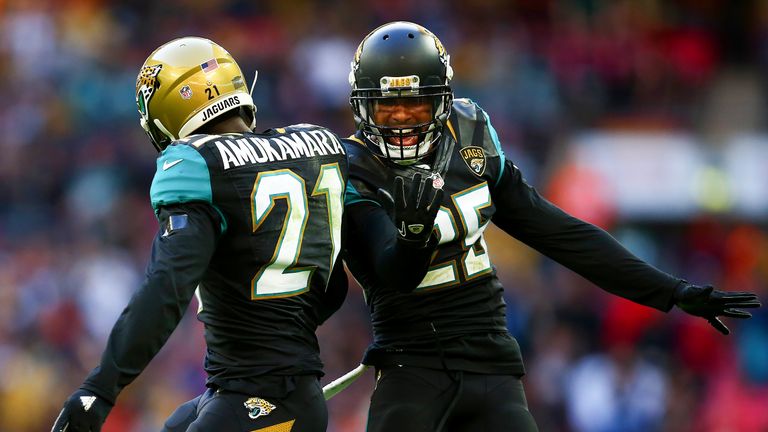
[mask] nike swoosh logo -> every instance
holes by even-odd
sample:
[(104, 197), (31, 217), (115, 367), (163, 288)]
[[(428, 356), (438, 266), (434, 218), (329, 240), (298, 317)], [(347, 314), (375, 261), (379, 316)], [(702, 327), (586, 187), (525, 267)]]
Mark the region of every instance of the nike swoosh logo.
[(185, 159), (179, 159), (171, 162), (169, 161), (165, 161), (163, 164), (163, 170), (167, 170), (172, 167), (183, 161)]

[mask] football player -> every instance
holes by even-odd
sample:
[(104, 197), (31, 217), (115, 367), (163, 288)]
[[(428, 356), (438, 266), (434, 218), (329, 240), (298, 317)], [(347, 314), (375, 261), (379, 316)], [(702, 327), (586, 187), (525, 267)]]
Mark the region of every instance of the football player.
[(375, 29), (362, 40), (352, 61), (350, 100), (358, 130), (347, 142), (350, 164), (350, 183), (347, 188), (346, 214), (349, 230), (346, 258), (349, 269), (364, 288), (372, 317), (374, 340), (364, 355), (363, 364), (375, 366), (377, 382), (369, 410), (368, 432), (399, 431), (533, 431), (538, 429), (527, 407), (521, 378), (525, 372), (518, 344), (507, 330), (502, 290), (482, 235), (489, 223), (590, 280), (604, 290), (664, 312), (676, 305), (686, 312), (707, 319), (720, 333), (729, 333), (719, 317), (747, 318), (752, 315), (740, 309), (760, 306), (754, 293), (727, 293), (708, 286), (698, 286), (660, 271), (631, 254), (604, 231), (561, 211), (525, 182), (519, 169), (504, 154), (501, 143), (487, 113), (470, 99), (454, 99), (450, 85), (453, 73), (446, 50), (436, 36), (422, 26), (407, 22), (393, 22)]
[(52, 431), (98, 431), (122, 390), (140, 374), (176, 327), (196, 292), (198, 301), (198, 318), (205, 326), (207, 391), (179, 407), (165, 424), (165, 431), (251, 431), (255, 430), (326, 431), (328, 413), (318, 378), (323, 374), (315, 330), (343, 301), (347, 287), (346, 275), (336, 260), (340, 250), (342, 210), (348, 168), (344, 146), (335, 134), (318, 126), (303, 124), (253, 133), (256, 109), (238, 64), (224, 48), (206, 38), (186, 37), (166, 43), (152, 53), (141, 68), (135, 91), (142, 126), (159, 152), (150, 197), (160, 225), (153, 246), (145, 280), (113, 327), (100, 363), (65, 403)]

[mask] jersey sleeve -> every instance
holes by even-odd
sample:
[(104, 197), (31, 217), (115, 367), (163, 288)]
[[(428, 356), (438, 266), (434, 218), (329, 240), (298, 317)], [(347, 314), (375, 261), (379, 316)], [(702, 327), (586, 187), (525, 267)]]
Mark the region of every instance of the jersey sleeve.
[(375, 158), (369, 154), (368, 150), (364, 148), (364, 144), (358, 139), (354, 137), (341, 140), (347, 151), (347, 158), (349, 169), (349, 176), (346, 186), (344, 203), (346, 207), (354, 204), (363, 203), (367, 203), (379, 205), (377, 194), (377, 183), (382, 184), (385, 177), (381, 171), (380, 162), (376, 162)]
[(342, 306), (348, 291), (348, 281), (341, 258), (338, 258), (335, 264), (331, 270), (327, 287), (323, 294), (318, 310), (319, 314), (318, 321), (318, 325), (322, 324)]
[(183, 316), (214, 252), (218, 235), (218, 216), (210, 206), (195, 203), (178, 206), (163, 207), (159, 215), (161, 226), (154, 240), (150, 260), (143, 285), (133, 296), (113, 327), (99, 365), (89, 375), (81, 387), (91, 391), (113, 404), (120, 392), (140, 374), (165, 343)]
[(490, 117), (488, 114), (481, 110), (485, 118), (486, 128), (488, 137), (491, 141), (497, 152), (498, 174), (495, 183), (497, 186), (503, 176), (505, 167), (505, 155), (497, 132), (493, 126), (491, 122)]
[(604, 230), (570, 215), (545, 199), (532, 187), (525, 182), (519, 169), (507, 160), (504, 174), (497, 187), (492, 190), (492, 198), (497, 208), (492, 220), (500, 228), (517, 239), (577, 273), (607, 291), (638, 303), (667, 312), (673, 305), (672, 296), (675, 288), (682, 280), (659, 270), (635, 256)]
[(365, 190), (366, 185), (354, 179), (349, 179), (347, 182), (344, 200), (344, 205), (347, 206), (363, 202), (379, 205), (378, 201), (369, 198), (370, 194), (364, 196), (361, 190)]
[(363, 201), (357, 205), (347, 207), (345, 211), (345, 259), (354, 276), (365, 285), (380, 287), (389, 290), (404, 292), (414, 291), (427, 273), (436, 242), (431, 241), (427, 247), (415, 247), (405, 242), (398, 241), (397, 229), (383, 207), (374, 202)]
[(460, 154), (463, 159), (468, 155), (463, 152), (473, 149), (482, 149), (483, 159), (488, 157), (488, 165), (478, 169), (475, 173), (481, 175), (480, 171), (485, 172), (485, 176), (488, 180), (490, 185), (497, 185), (504, 174), (505, 164), (505, 155), (497, 132), (492, 123), (489, 115), (475, 102), (467, 98), (461, 98), (454, 101), (448, 129), (461, 144)]
[(435, 244), (431, 244), (426, 248), (415, 247), (405, 242), (398, 241), (397, 229), (386, 210), (379, 201), (377, 188), (388, 183), (386, 167), (371, 154), (358, 139), (348, 139), (343, 141), (347, 147), (350, 164), (350, 175), (347, 185), (345, 197), (345, 223), (344, 228), (345, 260), (354, 276), (365, 286), (374, 286), (389, 290), (409, 292), (416, 288), (427, 272)]
[(159, 215), (161, 207), (178, 204), (194, 202), (202, 202), (210, 204), (219, 214), (221, 222), (221, 233), (226, 232), (227, 226), (227, 221), (222, 212), (214, 205), (210, 171), (207, 163), (203, 156), (192, 147), (182, 144), (172, 144), (161, 153), (156, 162), (156, 172), (151, 185), (150, 192), (151, 203), (156, 215)]
[(156, 172), (151, 185), (150, 194), (152, 206), (157, 214), (159, 207), (175, 204), (200, 201), (212, 204), (211, 176), (205, 159), (192, 147), (180, 144), (167, 147), (158, 158), (156, 164)]

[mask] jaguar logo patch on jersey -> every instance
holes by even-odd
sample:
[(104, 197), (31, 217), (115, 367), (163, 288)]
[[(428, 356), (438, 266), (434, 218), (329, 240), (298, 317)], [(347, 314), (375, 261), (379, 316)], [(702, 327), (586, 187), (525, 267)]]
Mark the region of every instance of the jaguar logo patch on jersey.
[(276, 406), (265, 400), (257, 397), (253, 397), (246, 400), (244, 404), (245, 408), (249, 410), (249, 418), (254, 419), (263, 416), (269, 415), (276, 407)]
[(473, 173), (481, 177), (484, 173), (486, 165), (486, 157), (484, 151), (481, 147), (473, 146), (469, 146), (460, 150), (460, 153), (464, 161)]

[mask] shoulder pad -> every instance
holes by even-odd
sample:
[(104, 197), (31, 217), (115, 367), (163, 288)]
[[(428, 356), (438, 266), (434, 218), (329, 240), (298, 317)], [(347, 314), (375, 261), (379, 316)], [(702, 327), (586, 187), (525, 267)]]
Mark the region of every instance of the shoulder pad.
[(363, 142), (356, 138), (347, 138), (342, 140), (348, 155), (350, 170), (350, 176), (365, 179), (379, 176), (382, 173), (386, 172), (386, 167), (385, 163), (370, 151)]
[(466, 98), (454, 99), (449, 120), (454, 132), (457, 136), (457, 141), (460, 147), (471, 145), (473, 136), (477, 127), (483, 127), (483, 125), (477, 125), (478, 118), (478, 113), (482, 111), (478, 105), (470, 99)]
[(369, 151), (364, 143), (356, 137), (353, 136), (348, 138), (342, 138), (342, 142), (346, 149), (350, 159), (350, 165), (352, 162), (352, 158), (355, 158), (356, 163), (360, 163), (365, 165), (373, 161), (379, 163), (376, 157)]
[(272, 128), (265, 131), (262, 133), (267, 135), (274, 134), (283, 134), (295, 132), (300, 131), (305, 131), (322, 129), (327, 130), (327, 128), (317, 125), (306, 123), (297, 124), (280, 127)]
[(475, 102), (468, 98), (460, 98), (458, 99), (454, 99), (452, 105), (452, 112), (456, 114), (458, 118), (463, 119), (472, 120), (476, 120), (476, 112), (479, 107)]
[(299, 123), (301, 124), (296, 124), (287, 126), (284, 128), (289, 129), (312, 129), (323, 128), (322, 126), (306, 123)]
[[(168, 146), (157, 158), (155, 175), (153, 179), (150, 191), (151, 203), (156, 212), (160, 206), (187, 202), (200, 201), (212, 203), (212, 194), (210, 174), (208, 166), (202, 155), (193, 147), (197, 140), (188, 140), (185, 142), (177, 141)], [(197, 137), (205, 138), (211, 136), (205, 135), (198, 135)]]
[(501, 178), (504, 168), (505, 155), (495, 128), (491, 124), (490, 117), (480, 106), (467, 97), (453, 100), (451, 120), (454, 124), (454, 129), (459, 137), (458, 141), (461, 155), (467, 160), (474, 151), (470, 149), (463, 150), (468, 147), (481, 148), (483, 159), (487, 157), (496, 160), (493, 164), (499, 167), (497, 181)]
[(195, 134), (189, 136), (185, 138), (174, 141), (171, 145), (175, 144), (191, 146), (195, 148), (199, 148), (208, 142), (211, 142), (222, 137), (221, 135), (203, 134)]

